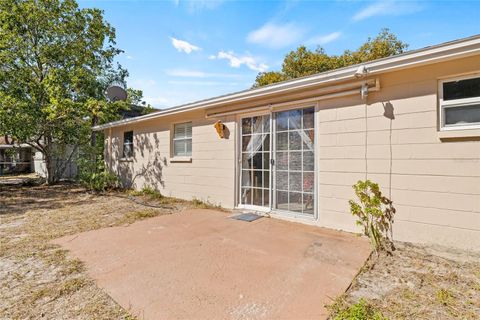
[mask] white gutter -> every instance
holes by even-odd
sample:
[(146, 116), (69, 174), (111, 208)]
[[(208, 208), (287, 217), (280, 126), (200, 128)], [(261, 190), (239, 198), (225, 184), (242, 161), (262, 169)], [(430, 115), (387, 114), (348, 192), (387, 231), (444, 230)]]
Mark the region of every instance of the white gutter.
[(248, 108), (216, 113), (206, 114), (206, 118), (214, 118), (226, 116), (235, 114), (247, 111), (250, 112), (266, 110), (273, 110), (297, 104), (301, 104), (336, 98), (349, 96), (356, 95), (361, 95), (362, 88), (365, 86), (367, 87), (369, 92), (380, 91), (380, 83), (378, 77), (377, 79), (365, 81), (357, 82), (352, 85), (346, 86), (343, 88), (354, 88), (354, 89), (325, 94), (309, 98), (298, 100), (294, 100), (278, 103), (270, 104), (253, 108)]
[[(351, 66), (310, 76), (279, 83), (259, 88), (247, 90), (213, 98), (166, 109), (160, 111), (145, 115), (113, 122), (93, 127), (96, 131), (138, 122), (178, 113), (222, 105), (222, 104), (240, 102), (251, 99), (282, 93), (286, 93), (296, 90), (324, 84), (326, 85), (344, 80), (354, 79), (354, 75), (359, 65)], [(480, 35), (453, 41), (408, 52), (391, 57), (383, 58), (362, 64), (368, 69), (368, 75), (375, 75), (386, 72), (395, 70), (399, 70), (416, 66), (435, 63), (448, 60), (480, 54)]]

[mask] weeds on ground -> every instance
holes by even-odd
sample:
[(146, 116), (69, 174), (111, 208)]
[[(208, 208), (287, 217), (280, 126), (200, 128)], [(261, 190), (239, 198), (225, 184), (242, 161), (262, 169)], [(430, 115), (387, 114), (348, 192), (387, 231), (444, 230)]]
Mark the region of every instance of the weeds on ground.
[(136, 211), (130, 212), (124, 215), (120, 223), (126, 224), (130, 224), (136, 221), (154, 217), (159, 215), (161, 213), (157, 210), (139, 210), (141, 211)]
[(331, 306), (327, 306), (331, 313), (330, 319), (335, 320), (388, 320), (388, 318), (384, 317), (381, 312), (377, 311), (368, 301), (362, 298), (357, 302), (353, 304), (348, 304), (343, 297), (339, 297)]
[(153, 199), (161, 199), (165, 197), (157, 190), (151, 187), (146, 186), (139, 190), (140, 191), (135, 190), (131, 190), (129, 193), (129, 195), (134, 196), (147, 196)]
[(159, 191), (153, 188), (149, 187), (144, 187), (140, 190), (127, 190), (126, 192), (130, 197), (141, 198), (141, 201), (157, 205), (180, 205), (186, 203), (186, 201), (176, 198), (166, 196), (162, 195)]
[(219, 204), (212, 203), (208, 199), (204, 200), (193, 197), (191, 201), (188, 201), (176, 198), (164, 196), (157, 190), (151, 187), (146, 186), (139, 190), (131, 190), (127, 191), (127, 194), (132, 197), (142, 198), (142, 200), (151, 201), (155, 204), (166, 204), (164, 205), (173, 204), (183, 204), (187, 207), (199, 209), (211, 209), (225, 211), (225, 209)]
[(205, 201), (194, 197), (191, 201), (191, 204), (193, 208), (202, 209), (208, 209), (225, 210), (220, 204), (215, 204), (206, 199)]
[(355, 279), (347, 292), (333, 303), (331, 319), (344, 319), (334, 317), (339, 314), (339, 310), (346, 310), (354, 305), (364, 298), (366, 303), (385, 318), (394, 319), (443, 319), (447, 320), (460, 319), (480, 320), (480, 275), (477, 258), (473, 257), (471, 253), (463, 252), (452, 253), (448, 251), (444, 252), (445, 256), (435, 255), (423, 247), (400, 243), (396, 243), (397, 250), (391, 255), (383, 252), (378, 256), (372, 255)]
[(454, 299), (451, 292), (446, 289), (442, 289), (444, 288), (440, 289), (436, 292), (436, 300), (441, 304), (445, 306), (450, 305), (453, 303)]

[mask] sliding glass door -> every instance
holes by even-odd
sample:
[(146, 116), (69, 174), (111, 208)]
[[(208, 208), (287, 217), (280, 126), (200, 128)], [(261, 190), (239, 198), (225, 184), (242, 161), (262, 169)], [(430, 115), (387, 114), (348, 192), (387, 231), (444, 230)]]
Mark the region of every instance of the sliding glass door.
[(272, 113), (272, 115), (264, 115), (242, 118), (240, 131), (241, 141), (240, 180), (240, 205), (247, 207), (259, 207), (309, 216), (314, 216), (315, 162), (314, 138), (315, 134), (314, 107)]
[(315, 157), (314, 144), (314, 108), (306, 108), (275, 113), (275, 209), (305, 214), (310, 216), (314, 214)]

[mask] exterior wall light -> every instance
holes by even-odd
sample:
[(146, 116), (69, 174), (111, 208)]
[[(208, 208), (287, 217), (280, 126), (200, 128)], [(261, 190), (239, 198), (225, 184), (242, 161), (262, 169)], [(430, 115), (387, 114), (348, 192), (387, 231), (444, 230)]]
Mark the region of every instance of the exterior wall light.
[(362, 78), (366, 76), (368, 72), (368, 70), (365, 65), (360, 65), (357, 70), (354, 74), (355, 78)]

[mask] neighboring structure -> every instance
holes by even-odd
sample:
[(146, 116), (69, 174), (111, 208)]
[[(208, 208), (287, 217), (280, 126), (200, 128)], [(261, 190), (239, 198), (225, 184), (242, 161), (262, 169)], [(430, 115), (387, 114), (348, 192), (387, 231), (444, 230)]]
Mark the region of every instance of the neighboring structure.
[[(1, 136), (0, 141), (0, 175), (34, 173), (42, 177), (46, 177), (46, 166), (43, 154), (28, 144), (21, 144), (11, 143)], [(68, 179), (75, 177), (77, 174), (77, 167), (75, 161), (70, 161), (66, 166), (62, 176), (63, 178)], [(54, 160), (54, 166), (63, 165), (66, 160), (61, 157)], [(61, 154), (68, 154), (70, 153), (64, 152)]]
[(397, 211), (394, 227), (394, 238), (398, 240), (444, 245), (480, 251), (480, 35), (358, 65), (197, 102), (95, 127), (106, 134), (106, 163), (126, 184), (138, 189), (147, 186), (158, 188), (163, 194), (186, 199), (195, 197), (228, 207), (270, 212), (272, 216), (347, 231), (356, 231), (354, 220), (349, 211), (348, 200), (355, 197), (351, 186), (361, 179), (370, 179), (379, 183), (383, 192), (393, 200)]
[(5, 137), (0, 137), (0, 175), (29, 173), (33, 172), (33, 164), (32, 151), (30, 146), (25, 144), (20, 145), (16, 144), (12, 144), (6, 141)]
[[(44, 155), (39, 151), (27, 144), (12, 144), (6, 141), (5, 137), (0, 137), (0, 175), (30, 173), (35, 173), (42, 177), (46, 177), (47, 173)], [(53, 167), (65, 165), (65, 167), (62, 178), (67, 179), (76, 178), (78, 169), (74, 156), (72, 160), (65, 164), (69, 155), (70, 155), (71, 150), (68, 146), (67, 149), (59, 153), (65, 155), (54, 160)], [(130, 105), (130, 109), (118, 111), (121, 119), (126, 119), (139, 116), (145, 114), (146, 107), (142, 106)]]

